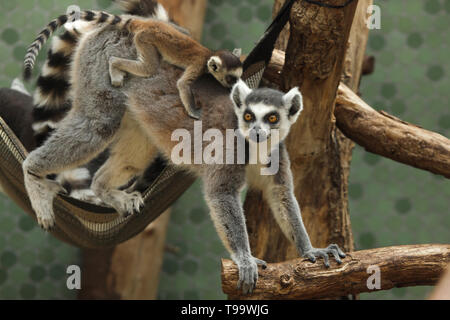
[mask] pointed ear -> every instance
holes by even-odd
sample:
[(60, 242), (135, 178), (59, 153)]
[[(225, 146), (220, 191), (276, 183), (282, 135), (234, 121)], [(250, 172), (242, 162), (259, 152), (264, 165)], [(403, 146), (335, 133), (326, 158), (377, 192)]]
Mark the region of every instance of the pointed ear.
[(239, 79), (233, 87), (231, 93), (231, 99), (233, 102), (235, 109), (235, 111), (241, 113), (243, 108), (242, 107), (245, 101), (246, 97), (250, 94), (252, 90), (247, 86), (245, 82), (240, 79)]
[(242, 54), (242, 49), (240, 48), (235, 48), (232, 53), (237, 57), (240, 58)]
[(209, 72), (213, 74), (218, 72), (221, 70), (222, 66), (222, 60), (217, 56), (213, 56), (208, 60), (207, 64)]
[(297, 119), (303, 109), (303, 101), (302, 96), (298, 88), (294, 87), (287, 93), (283, 96), (284, 105), (288, 111), (288, 117), (292, 124), (293, 123), (297, 120)]

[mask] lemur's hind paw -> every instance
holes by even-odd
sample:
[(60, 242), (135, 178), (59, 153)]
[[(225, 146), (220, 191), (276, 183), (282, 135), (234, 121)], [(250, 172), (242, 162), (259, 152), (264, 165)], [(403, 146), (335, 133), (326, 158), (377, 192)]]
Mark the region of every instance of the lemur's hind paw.
[(303, 256), (308, 259), (312, 262), (316, 262), (316, 258), (321, 257), (324, 259), (324, 264), (327, 268), (330, 267), (328, 254), (332, 254), (338, 264), (341, 264), (342, 262), (341, 258), (345, 258), (346, 254), (340, 249), (338, 245), (334, 244), (330, 244), (327, 248), (311, 248), (309, 251), (305, 252)]

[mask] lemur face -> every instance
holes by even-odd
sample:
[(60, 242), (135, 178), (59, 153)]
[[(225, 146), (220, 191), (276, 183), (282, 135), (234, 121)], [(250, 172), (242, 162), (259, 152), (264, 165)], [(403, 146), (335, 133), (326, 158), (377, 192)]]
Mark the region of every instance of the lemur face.
[(220, 82), (222, 86), (230, 88), (239, 80), (243, 72), (242, 63), (236, 51), (232, 53), (227, 51), (219, 51), (214, 54), (208, 61), (207, 65), (209, 73), (210, 73)]
[(303, 107), (301, 94), (297, 88), (294, 88), (286, 94), (276, 90), (265, 88), (252, 90), (240, 79), (232, 89), (231, 98), (235, 108), (235, 113), (238, 118), (238, 124), (240, 132), (247, 139), (259, 143), (267, 140), (271, 138), (272, 130), (278, 130), (279, 142), (283, 141), (288, 134), (291, 126), (297, 119)]

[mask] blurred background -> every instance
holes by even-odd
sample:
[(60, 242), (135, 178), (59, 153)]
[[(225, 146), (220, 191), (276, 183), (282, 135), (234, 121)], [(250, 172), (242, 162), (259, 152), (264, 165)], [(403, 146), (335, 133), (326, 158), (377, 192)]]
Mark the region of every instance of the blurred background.
[[(450, 110), (449, 106), (450, 70), (448, 59), (450, 48), (450, 0), (382, 0), (374, 2), (381, 7), (382, 30), (371, 30), (367, 52), (377, 58), (375, 73), (362, 79), (361, 90), (364, 100), (377, 110), (384, 110), (404, 120), (450, 137)], [(450, 185), (447, 179), (368, 153), (356, 145), (352, 161), (349, 191), (350, 211), (356, 249), (364, 249), (394, 245), (432, 243), (450, 243)], [(64, 244), (44, 233), (34, 222), (5, 196), (0, 194), (0, 299), (75, 299), (78, 292), (67, 290), (65, 267), (74, 264), (81, 265), (81, 250)], [(212, 225), (197, 182), (173, 207), (167, 238), (168, 247), (177, 249), (165, 252), (158, 294), (159, 299), (223, 299), (220, 280), (220, 259), (228, 256)], [(46, 23), (67, 10), (68, 5), (77, 4), (83, 9), (103, 9), (118, 13), (111, 0), (0, 0), (0, 87), (9, 87), (12, 80), (19, 75), (26, 48)], [(202, 42), (211, 49), (243, 47), (243, 53), (248, 53), (271, 21), (273, 0), (208, 0)], [(361, 299), (424, 299), (430, 291), (431, 287), (402, 288), (361, 295)], [(45, 58), (44, 53), (38, 57), (41, 64)]]

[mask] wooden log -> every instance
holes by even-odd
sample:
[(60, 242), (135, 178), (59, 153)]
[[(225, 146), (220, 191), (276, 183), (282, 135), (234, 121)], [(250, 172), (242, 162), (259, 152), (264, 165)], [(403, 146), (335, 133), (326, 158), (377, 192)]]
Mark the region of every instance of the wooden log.
[[(329, 269), (325, 268), (321, 261), (312, 263), (305, 259), (297, 259), (280, 263), (269, 264), (266, 270), (260, 269), (258, 282), (254, 293), (247, 298), (256, 300), (269, 299), (315, 299), (336, 297), (380, 290), (387, 290), (396, 287), (427, 285), (434, 285), (438, 280), (450, 261), (450, 245), (406, 245), (351, 252), (340, 265), (333, 261)], [(229, 260), (222, 260), (222, 281), (223, 291), (231, 296), (236, 294), (236, 285), (238, 278), (238, 270), (233, 262)], [(375, 287), (377, 283), (373, 280), (377, 271), (380, 277), (379, 290)]]
[(450, 178), (450, 140), (439, 134), (424, 129), (415, 125), (403, 121), (383, 111), (378, 112), (372, 108), (357, 95), (342, 83), (339, 87), (335, 113), (338, 126), (344, 133), (348, 137), (363, 147), (368, 151), (414, 167), (426, 170)]

